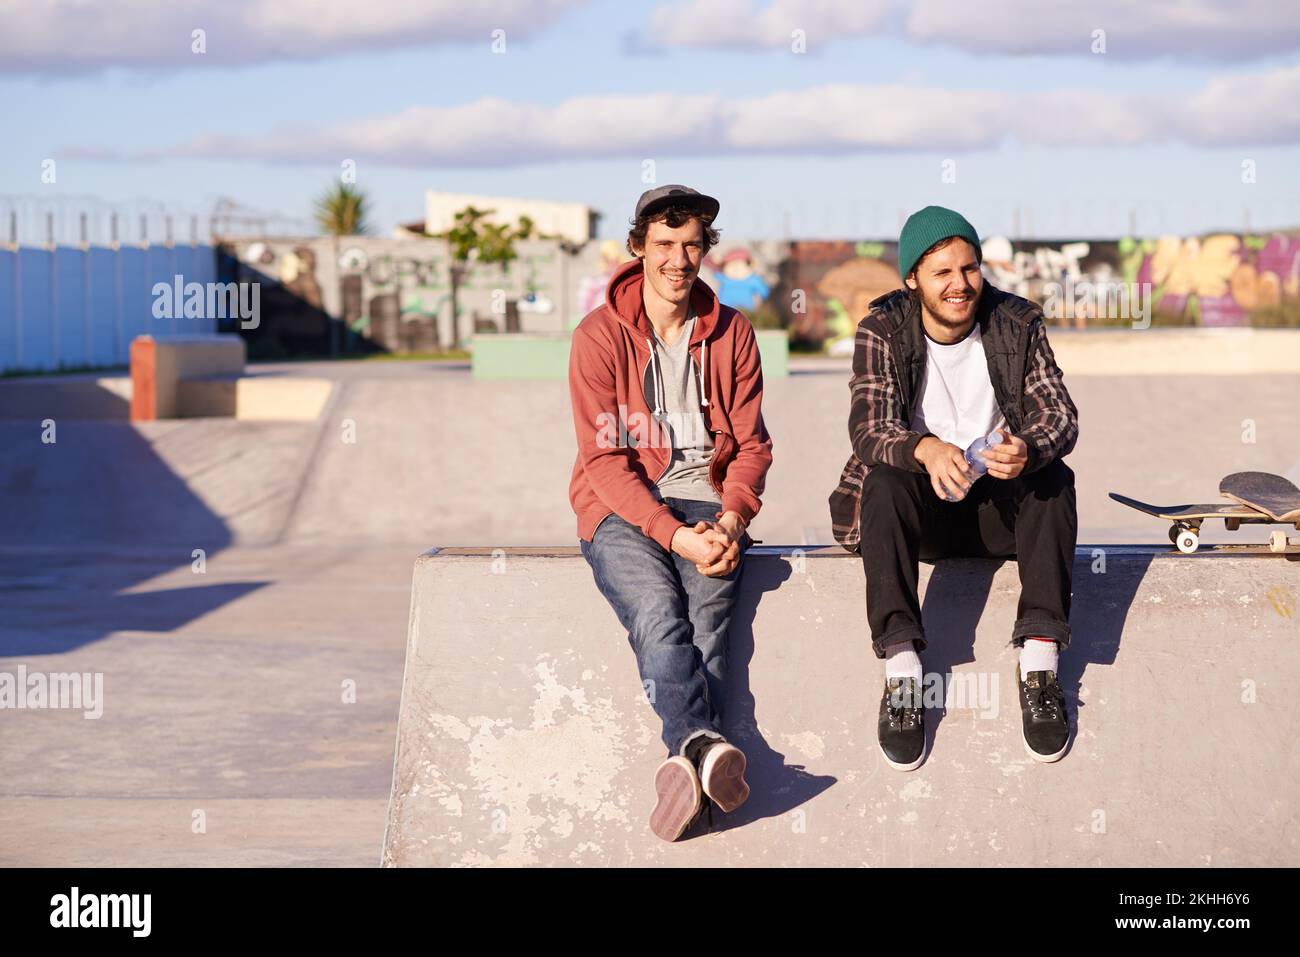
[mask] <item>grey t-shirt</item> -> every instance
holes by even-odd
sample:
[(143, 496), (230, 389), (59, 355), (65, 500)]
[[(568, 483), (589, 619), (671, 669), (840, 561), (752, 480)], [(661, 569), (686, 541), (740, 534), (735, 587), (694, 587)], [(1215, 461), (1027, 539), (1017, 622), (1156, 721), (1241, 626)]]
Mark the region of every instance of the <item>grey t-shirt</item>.
[(690, 313), (677, 340), (669, 347), (655, 332), (654, 340), (662, 381), (665, 413), (659, 418), (671, 436), (672, 456), (667, 470), (655, 486), (661, 498), (670, 497), (719, 502), (720, 498), (709, 482), (708, 473), (714, 450), (713, 436), (707, 428), (701, 406), (701, 394), (696, 366), (689, 353), (689, 344), (695, 323), (695, 315)]

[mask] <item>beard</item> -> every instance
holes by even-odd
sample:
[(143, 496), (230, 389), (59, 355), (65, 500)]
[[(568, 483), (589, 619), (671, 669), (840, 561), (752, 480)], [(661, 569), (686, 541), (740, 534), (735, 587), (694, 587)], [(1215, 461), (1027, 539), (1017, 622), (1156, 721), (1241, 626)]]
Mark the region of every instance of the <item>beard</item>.
[(971, 292), (969, 303), (956, 306), (945, 301), (942, 295), (932, 298), (923, 291), (919, 292), (921, 304), (936, 324), (955, 335), (963, 331), (974, 318), (982, 290)]

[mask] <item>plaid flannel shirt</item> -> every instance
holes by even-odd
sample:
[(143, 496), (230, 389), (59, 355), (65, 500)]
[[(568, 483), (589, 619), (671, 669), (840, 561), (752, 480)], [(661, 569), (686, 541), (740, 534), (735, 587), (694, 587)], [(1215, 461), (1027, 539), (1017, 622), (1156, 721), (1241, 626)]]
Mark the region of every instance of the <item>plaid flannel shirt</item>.
[[(834, 537), (848, 551), (858, 552), (860, 503), (863, 482), (872, 467), (883, 464), (919, 473), (926, 470), (915, 458), (915, 447), (926, 434), (911, 429), (912, 406), (926, 358), (918, 308), (906, 291), (899, 290), (876, 299), (857, 329), (850, 392), (849, 430), (853, 451), (829, 500)], [(1078, 415), (1048, 341), (1039, 305), (985, 284), (978, 315), (991, 378), (1010, 432), (1024, 440), (1029, 453), (1024, 473), (1030, 473), (1071, 452), (1078, 436)]]

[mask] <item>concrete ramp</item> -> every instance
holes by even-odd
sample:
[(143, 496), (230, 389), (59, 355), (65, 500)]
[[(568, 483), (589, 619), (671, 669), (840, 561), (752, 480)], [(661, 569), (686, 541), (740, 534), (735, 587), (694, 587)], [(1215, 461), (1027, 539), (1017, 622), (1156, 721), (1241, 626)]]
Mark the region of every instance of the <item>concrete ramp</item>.
[(109, 546), (174, 548), (180, 560), (188, 562), (191, 548), (213, 550), (231, 545), (264, 544), (278, 540), (294, 505), (319, 432), (316, 423), (239, 421), (215, 418), (137, 423), (64, 421), (0, 421), (0, 440), (6, 453), (0, 457), (0, 500), (5, 506), (0, 525), (0, 546)]
[(749, 758), (752, 798), (734, 814), (699, 824), (677, 845), (659, 843), (645, 825), (654, 800), (650, 780), (664, 752), (625, 637), (576, 549), (443, 549), (417, 560), (393, 783), (383, 857), (385, 866), (547, 865), (1244, 866), (1300, 864), (1296, 822), (1300, 555), (1228, 547), (1183, 557), (1163, 547), (1088, 546), (1076, 553), (1072, 646), (1062, 660), (1062, 680), (1077, 721), (1070, 750), (1057, 765), (1037, 765), (1023, 750), (1010, 635), (1019, 587), (1015, 562), (953, 560), (922, 566), (928, 672), (951, 677), (929, 687), (948, 706), (929, 712), (930, 757), (915, 773), (895, 772), (878, 755), (874, 730), (883, 669), (869, 651), (860, 561), (839, 550), (753, 549), (731, 636), (727, 725)]

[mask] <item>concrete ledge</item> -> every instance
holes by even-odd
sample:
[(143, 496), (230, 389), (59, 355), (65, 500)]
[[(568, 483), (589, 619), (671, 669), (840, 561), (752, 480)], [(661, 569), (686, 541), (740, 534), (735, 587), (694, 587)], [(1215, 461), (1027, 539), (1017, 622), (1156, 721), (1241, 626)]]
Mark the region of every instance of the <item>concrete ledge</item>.
[(755, 330), (764, 377), (766, 379), (787, 377), (789, 373), (789, 333), (784, 330), (761, 330)]
[(219, 376), (184, 380), (178, 382), (177, 401), (177, 416), (183, 418), (215, 416), (231, 416), (240, 420), (271, 421), (300, 421), (318, 419), (333, 387), (329, 380), (292, 377), (281, 378), (236, 376)]
[(567, 375), (571, 337), (567, 334), (538, 334), (507, 333), (473, 336), (472, 341), (472, 375), (475, 380), (548, 379), (565, 379)]
[[(509, 333), (474, 336), (472, 342), (472, 375), (477, 380), (507, 380), (511, 379), (562, 380), (567, 378), (571, 337), (567, 334), (531, 334)], [(756, 330), (764, 378), (783, 378), (788, 375), (789, 346), (787, 333), (783, 330)]]
[(133, 340), (130, 351), (132, 390), (130, 417), (133, 422), (180, 417), (180, 382), (185, 379), (237, 375), (243, 372), (246, 354), (244, 339), (234, 335), (194, 335), (154, 337), (145, 335)]
[(1206, 328), (1174, 328), (1158, 327), (1141, 330), (1073, 330), (1048, 327), (1048, 334), (1057, 362), (1067, 375), (1222, 375), (1300, 373), (1300, 329)]
[(952, 560), (922, 566), (927, 671), (954, 676), (947, 713), (929, 712), (930, 757), (918, 772), (895, 773), (878, 757), (875, 724), (883, 671), (868, 647), (860, 561), (840, 550), (754, 549), (731, 631), (727, 725), (749, 758), (753, 795), (746, 806), (670, 846), (648, 833), (652, 774), (663, 754), (653, 713), (643, 697), (626, 637), (575, 549), (442, 549), (423, 555), (415, 565), (408, 647), (383, 863), (387, 865), (942, 865), (1295, 866), (1300, 860), (1294, 818), (1297, 769), (1292, 733), (1300, 710), (1294, 691), (1300, 630), (1300, 554), (1272, 555), (1259, 548), (1218, 548), (1185, 557), (1163, 547), (1081, 547), (1076, 556), (1072, 646), (1062, 658), (1062, 680), (1077, 722), (1070, 750), (1060, 764), (1038, 765), (1024, 753), (1010, 636), (1019, 588), (1015, 562)]

